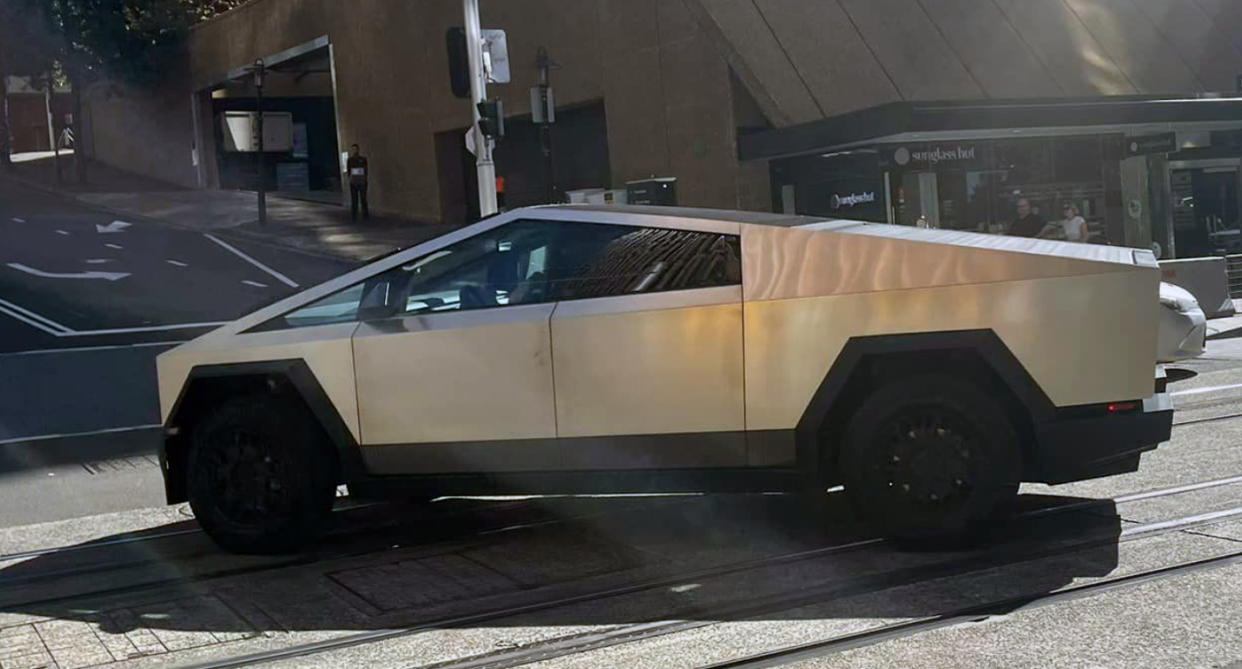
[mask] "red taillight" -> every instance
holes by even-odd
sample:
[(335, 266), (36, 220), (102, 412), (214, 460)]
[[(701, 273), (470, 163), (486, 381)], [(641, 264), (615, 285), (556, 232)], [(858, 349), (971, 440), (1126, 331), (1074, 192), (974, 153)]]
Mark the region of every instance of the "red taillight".
[(1119, 403), (1111, 403), (1107, 405), (1107, 413), (1113, 413), (1124, 412), (1134, 410), (1137, 406), (1137, 404), (1132, 402), (1123, 402)]

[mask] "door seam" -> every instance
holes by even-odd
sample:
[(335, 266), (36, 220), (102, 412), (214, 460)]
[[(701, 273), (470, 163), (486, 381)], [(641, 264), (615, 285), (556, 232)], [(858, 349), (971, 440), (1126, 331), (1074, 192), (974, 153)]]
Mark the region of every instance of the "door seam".
[(549, 359), (552, 387), (554, 430), (554, 435), (557, 445), (557, 452), (559, 465), (563, 470), (565, 461), (560, 439), (559, 424), (559, 409), (557, 401), (557, 396), (555, 370), (555, 351), (552, 326), (552, 320), (561, 301), (556, 301), (548, 315), (547, 324)]

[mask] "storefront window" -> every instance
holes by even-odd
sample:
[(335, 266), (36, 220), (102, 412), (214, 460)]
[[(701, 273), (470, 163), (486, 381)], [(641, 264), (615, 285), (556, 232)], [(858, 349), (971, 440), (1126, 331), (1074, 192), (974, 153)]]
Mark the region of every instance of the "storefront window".
[(786, 213), (879, 222), (887, 222), (882, 178), (875, 150), (860, 150), (799, 157), (776, 162), (772, 166), (774, 210)]
[[(1124, 232), (1118, 200), (1120, 189), (1116, 135), (1079, 136), (923, 142), (882, 145), (865, 150), (788, 159), (773, 163), (774, 204), (779, 212), (795, 203), (796, 213), (893, 222), (898, 224), (1008, 234), (1017, 218), (1019, 201), (1029, 203), (1030, 211), (1050, 224), (1046, 233), (1053, 234), (1063, 217), (1064, 206), (1070, 204), (1087, 222), (1093, 240), (1119, 243)], [(882, 193), (886, 176), (889, 191)]]

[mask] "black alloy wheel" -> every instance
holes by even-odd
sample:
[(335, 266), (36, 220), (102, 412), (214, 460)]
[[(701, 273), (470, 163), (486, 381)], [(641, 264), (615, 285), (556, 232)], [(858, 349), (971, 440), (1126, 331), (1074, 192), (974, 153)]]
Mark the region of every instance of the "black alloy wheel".
[(840, 468), (847, 494), (858, 512), (889, 536), (908, 539), (941, 538), (964, 538), (971, 535), (1016, 495), (1021, 473), (1019, 444), (1011, 420), (1003, 407), (967, 382), (949, 376), (929, 375), (895, 381), (870, 395), (849, 424), (842, 446)]
[(203, 530), (225, 549), (241, 553), (270, 554), (292, 552), (309, 546), (325, 525), (335, 497), (335, 455), (316, 429), (307, 411), (292, 402), (276, 403), (265, 397), (248, 396), (229, 401), (208, 417), (193, 430), (187, 482), (190, 504)]

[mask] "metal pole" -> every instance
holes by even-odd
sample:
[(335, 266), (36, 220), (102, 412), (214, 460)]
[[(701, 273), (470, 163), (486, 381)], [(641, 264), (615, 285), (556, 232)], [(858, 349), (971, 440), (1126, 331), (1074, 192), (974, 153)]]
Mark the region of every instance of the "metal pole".
[(266, 194), (266, 159), (264, 145), (264, 120), (263, 111), (264, 63), (261, 59), (255, 62), (255, 84), (257, 93), (258, 133), (257, 149), (259, 154), (258, 187), (257, 191), (258, 203), (258, 219), (260, 228), (267, 226)]
[(57, 186), (61, 185), (62, 180), (59, 149), (55, 127), (55, 121), (53, 109), (53, 99), (54, 79), (52, 73), (48, 72), (46, 76), (45, 95), (45, 107), (48, 126), (48, 133), (50, 142), (54, 155), (54, 162), (55, 178)]
[[(541, 126), (540, 131), (542, 152), (544, 157), (545, 176), (548, 188), (547, 193), (547, 200), (549, 204), (557, 202), (556, 194), (555, 173), (552, 149), (551, 127), (550, 118), (545, 118), (545, 122)], [(549, 114), (548, 95), (550, 84), (550, 69), (552, 64), (545, 48), (541, 46), (537, 51), (536, 63), (538, 70), (538, 83), (540, 90), (540, 102), (545, 115)]]
[(476, 141), (475, 151), (477, 172), (480, 217), (487, 216), (498, 212), (495, 178), (495, 169), (492, 157), (492, 140), (484, 136), (479, 124), (480, 118), (478, 104), (486, 99), (486, 78), (482, 63), (482, 44), (478, 5), (478, 0), (464, 0), (464, 22), (471, 80), (472, 106), (472, 115)]

